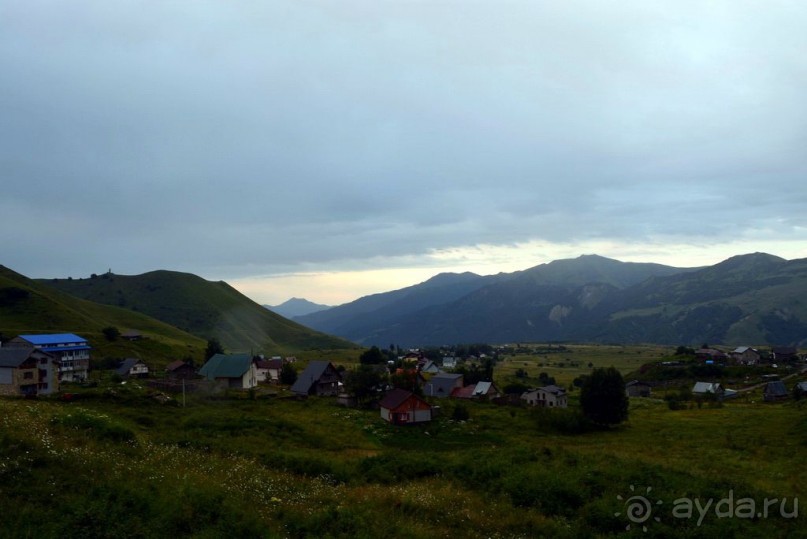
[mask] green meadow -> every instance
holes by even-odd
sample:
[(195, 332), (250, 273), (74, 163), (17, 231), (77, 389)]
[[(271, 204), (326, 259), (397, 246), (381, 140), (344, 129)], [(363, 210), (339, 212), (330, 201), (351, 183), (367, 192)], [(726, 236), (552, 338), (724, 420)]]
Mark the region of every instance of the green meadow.
[[(794, 516), (794, 499), (807, 500), (807, 405), (805, 401), (764, 404), (759, 394), (735, 402), (707, 403), (672, 411), (662, 399), (632, 399), (629, 422), (608, 430), (576, 429), (576, 393), (568, 410), (529, 410), (477, 402), (435, 401), (442, 408), (439, 418), (424, 427), (394, 427), (381, 421), (377, 410), (344, 409), (328, 398), (293, 399), (283, 390), (180, 397), (164, 403), (138, 381), (77, 390), (73, 401), (0, 399), (0, 537), (807, 537), (803, 515)], [(645, 362), (655, 352), (602, 349), (602, 361), (623, 357), (626, 370), (642, 355)], [(574, 378), (576, 366), (539, 366), (566, 383)], [(639, 494), (652, 505), (647, 520), (640, 522), (633, 506)], [(464, 406), (471, 417), (466, 421), (452, 421), (454, 407)], [(509, 377), (507, 359), (496, 376)], [(698, 500), (688, 517), (685, 500)]]

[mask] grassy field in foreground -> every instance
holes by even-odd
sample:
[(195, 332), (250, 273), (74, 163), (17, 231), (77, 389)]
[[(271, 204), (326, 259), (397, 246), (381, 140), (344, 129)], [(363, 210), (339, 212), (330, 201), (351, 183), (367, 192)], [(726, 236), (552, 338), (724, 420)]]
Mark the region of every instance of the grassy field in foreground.
[[(802, 464), (807, 444), (807, 409), (804, 401), (773, 404), (742, 402), (672, 411), (661, 400), (633, 400), (628, 423), (618, 428), (572, 435), (563, 428), (570, 415), (561, 410), (543, 411), (464, 402), (471, 419), (462, 423), (450, 420), (456, 401), (442, 400), (442, 416), (426, 427), (394, 428), (381, 421), (377, 411), (344, 409), (329, 399), (248, 398), (248, 394), (189, 398), (186, 408), (157, 402), (145, 387), (132, 383), (84, 390), (74, 402), (5, 399), (0, 402), (0, 537), (223, 537), (457, 537), (805, 537), (804, 517), (788, 518), (794, 497), (807, 499), (807, 475)], [(731, 494), (734, 500), (753, 499), (760, 509), (766, 498), (788, 499), (783, 517), (777, 504), (768, 518), (717, 518), (713, 509), (703, 517), (679, 518), (673, 514), (674, 501), (686, 497), (718, 500)], [(640, 493), (653, 501), (653, 518), (641, 524), (628, 520), (626, 499)]]

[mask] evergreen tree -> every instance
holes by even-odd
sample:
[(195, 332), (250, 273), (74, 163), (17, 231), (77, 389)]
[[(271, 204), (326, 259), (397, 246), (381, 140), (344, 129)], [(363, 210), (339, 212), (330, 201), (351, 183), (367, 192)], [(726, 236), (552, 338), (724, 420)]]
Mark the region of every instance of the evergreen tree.
[(595, 424), (606, 426), (618, 424), (628, 419), (628, 398), (626, 394), (624, 381), (621, 374), (613, 366), (606, 369), (600, 368), (592, 370), (592, 374), (584, 380), (580, 396), (580, 402), (584, 415)]

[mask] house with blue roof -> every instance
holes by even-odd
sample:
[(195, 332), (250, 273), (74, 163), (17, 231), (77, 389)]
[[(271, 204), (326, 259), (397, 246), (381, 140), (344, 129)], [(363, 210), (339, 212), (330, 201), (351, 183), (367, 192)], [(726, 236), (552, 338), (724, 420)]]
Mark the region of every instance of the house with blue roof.
[(251, 354), (216, 354), (210, 358), (200, 370), (199, 374), (208, 380), (216, 382), (224, 387), (234, 389), (248, 389), (258, 386), (258, 375), (256, 366)]
[(59, 363), (58, 372), (60, 381), (65, 382), (85, 381), (88, 377), (91, 347), (86, 339), (71, 333), (62, 333), (58, 334), (21, 335), (9, 341), (8, 346), (13, 347), (25, 347), (37, 349), (48, 353), (56, 357)]

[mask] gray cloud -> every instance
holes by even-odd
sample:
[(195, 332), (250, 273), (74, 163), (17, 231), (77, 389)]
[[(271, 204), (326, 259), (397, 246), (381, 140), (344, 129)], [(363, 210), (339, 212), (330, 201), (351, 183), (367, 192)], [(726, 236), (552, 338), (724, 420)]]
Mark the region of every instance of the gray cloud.
[(509, 244), (537, 239), (567, 243), (603, 238), (630, 244), (664, 237), (721, 242), (760, 228), (771, 237), (798, 239), (807, 225), (803, 212), (807, 166), (807, 72), (805, 65), (807, 9), (799, 3), (602, 2), (498, 3), (313, 2), (255, 3), (7, 2), (0, 6), (0, 174), (0, 233), (4, 264), (34, 277), (85, 274), (111, 266), (130, 273), (165, 267), (207, 274), (225, 266), (233, 276), (291, 270), (298, 264), (330, 266), (478, 244)]

